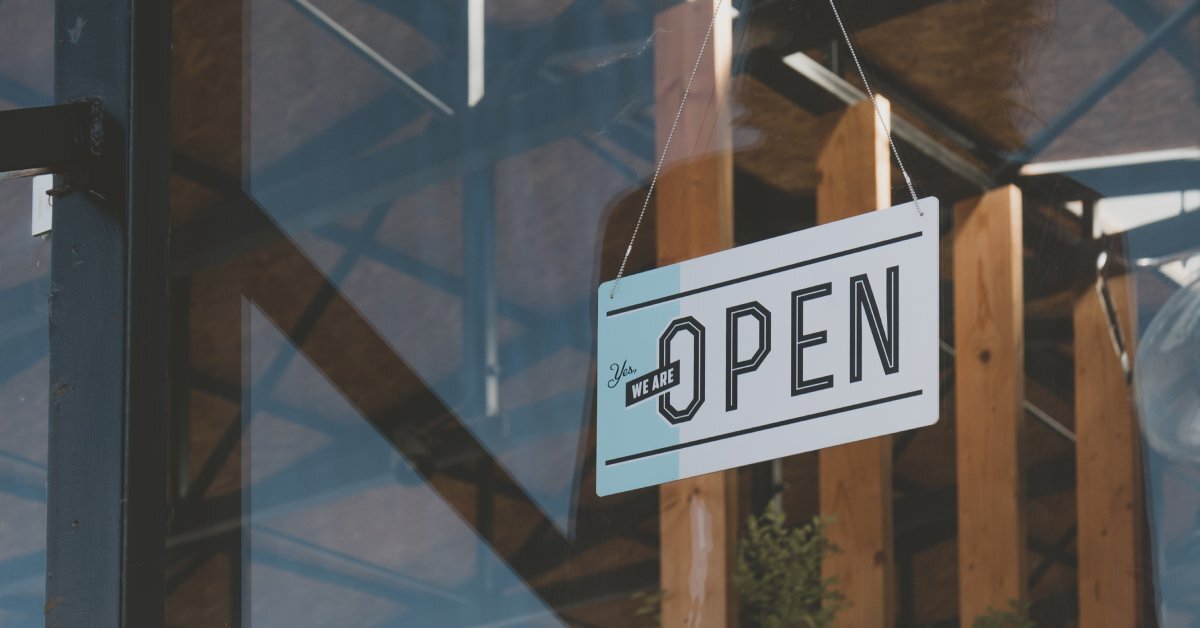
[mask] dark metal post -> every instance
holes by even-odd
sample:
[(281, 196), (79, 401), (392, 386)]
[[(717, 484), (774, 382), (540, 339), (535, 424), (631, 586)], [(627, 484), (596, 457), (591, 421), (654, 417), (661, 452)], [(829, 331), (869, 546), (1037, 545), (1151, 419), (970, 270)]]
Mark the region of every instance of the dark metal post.
[(93, 101), (106, 113), (97, 161), (84, 178), (69, 181), (60, 176), (56, 185), (71, 184), (70, 191), (56, 201), (53, 221), (52, 292), (50, 323), (50, 417), (47, 530), (47, 627), (155, 627), (163, 624), (165, 476), (168, 317), (167, 256), (170, 123), (169, 101), (171, 4), (160, 0), (56, 0), (56, 103)]

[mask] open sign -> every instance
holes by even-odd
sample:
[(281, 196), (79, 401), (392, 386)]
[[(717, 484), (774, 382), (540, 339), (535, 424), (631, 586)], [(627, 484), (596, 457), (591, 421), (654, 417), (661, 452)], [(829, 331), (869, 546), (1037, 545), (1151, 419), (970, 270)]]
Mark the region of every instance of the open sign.
[(610, 300), (611, 281), (598, 291), (598, 492), (603, 495), (932, 424), (938, 413), (938, 203), (933, 198), (920, 201), (924, 217), (910, 203), (624, 278)]

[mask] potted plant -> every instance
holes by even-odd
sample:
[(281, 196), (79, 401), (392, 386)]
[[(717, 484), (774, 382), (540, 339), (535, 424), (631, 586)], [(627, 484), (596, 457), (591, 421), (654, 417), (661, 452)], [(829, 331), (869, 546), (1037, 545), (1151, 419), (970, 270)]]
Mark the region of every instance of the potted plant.
[[(837, 551), (824, 534), (829, 518), (818, 517), (800, 526), (788, 527), (778, 499), (772, 499), (762, 515), (749, 517), (739, 539), (738, 558), (733, 581), (738, 594), (743, 625), (770, 628), (825, 628), (832, 625), (838, 612), (847, 606), (843, 596), (836, 588), (836, 579), (821, 577), (821, 564), (825, 554)], [(660, 609), (663, 591), (635, 593), (640, 603), (637, 615), (648, 619), (656, 626), (661, 624)]]

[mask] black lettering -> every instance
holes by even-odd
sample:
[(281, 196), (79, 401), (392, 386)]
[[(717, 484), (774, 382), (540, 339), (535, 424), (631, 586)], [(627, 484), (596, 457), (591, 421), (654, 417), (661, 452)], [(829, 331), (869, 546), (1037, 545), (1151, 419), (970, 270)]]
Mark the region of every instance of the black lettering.
[[(737, 376), (758, 370), (770, 350), (771, 316), (770, 312), (758, 302), (751, 302), (728, 308), (726, 324), (726, 412), (737, 409)], [(758, 345), (753, 355), (748, 360), (738, 360), (738, 327), (740, 319), (746, 317), (755, 318), (758, 324)]]
[(804, 303), (809, 300), (830, 296), (832, 292), (832, 283), (827, 283), (792, 292), (792, 339), (791, 362), (791, 391), (792, 397), (833, 387), (834, 381), (832, 374), (804, 380), (804, 367), (803, 350), (827, 342), (827, 331), (823, 330), (806, 334), (804, 330)]
[(866, 314), (867, 321), (885, 374), (893, 374), (899, 371), (899, 266), (893, 266), (886, 270), (886, 291), (887, 327), (886, 331), (866, 273), (850, 278), (850, 328), (851, 332), (850, 355), (850, 382), (856, 382), (862, 380), (862, 315)]
[(661, 335), (659, 343), (659, 367), (666, 367), (672, 363), (670, 343), (678, 333), (686, 332), (692, 335), (694, 356), (692, 372), (693, 378), (693, 392), (692, 401), (681, 410), (671, 404), (671, 391), (658, 397), (658, 408), (661, 415), (670, 423), (677, 424), (689, 421), (695, 416), (704, 401), (704, 388), (705, 328), (695, 319), (689, 316), (673, 321)]

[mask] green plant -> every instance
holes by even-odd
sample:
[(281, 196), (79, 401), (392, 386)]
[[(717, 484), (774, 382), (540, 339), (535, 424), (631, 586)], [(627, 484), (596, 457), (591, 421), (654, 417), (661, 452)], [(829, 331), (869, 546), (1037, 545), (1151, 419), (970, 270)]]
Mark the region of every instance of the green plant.
[(651, 626), (661, 626), (661, 603), (664, 596), (664, 592), (660, 590), (652, 591), (639, 591), (634, 593), (632, 597), (639, 602), (639, 607), (634, 614), (639, 617), (645, 617)]
[(972, 628), (1036, 628), (1036, 624), (1029, 618), (1029, 604), (1015, 601), (1010, 601), (1008, 610), (998, 610), (989, 606), (986, 613), (975, 618), (972, 624)]
[(734, 582), (739, 594), (741, 607), (748, 624), (768, 628), (824, 628), (832, 625), (837, 613), (847, 606), (843, 595), (835, 589), (836, 579), (821, 577), (821, 564), (826, 553), (837, 551), (824, 534), (828, 519), (819, 517), (801, 526), (789, 528), (778, 500), (771, 500), (765, 512), (759, 517), (750, 517), (739, 543), (738, 562)]

